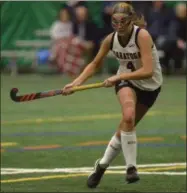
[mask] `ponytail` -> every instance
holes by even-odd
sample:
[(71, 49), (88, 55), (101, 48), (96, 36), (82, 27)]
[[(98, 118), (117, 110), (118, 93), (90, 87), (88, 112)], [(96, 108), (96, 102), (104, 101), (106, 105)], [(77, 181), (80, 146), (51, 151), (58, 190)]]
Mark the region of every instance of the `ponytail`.
[[(143, 14), (139, 12), (136, 12), (134, 11), (132, 20), (134, 25), (136, 25), (140, 27), (144, 28), (148, 25), (147, 24), (146, 22)], [(126, 3), (132, 6), (133, 8), (132, 1), (123, 1)]]
[(143, 28), (146, 28), (147, 24), (147, 22), (146, 22), (143, 14), (138, 12), (134, 12), (132, 20), (134, 25), (136, 25)]

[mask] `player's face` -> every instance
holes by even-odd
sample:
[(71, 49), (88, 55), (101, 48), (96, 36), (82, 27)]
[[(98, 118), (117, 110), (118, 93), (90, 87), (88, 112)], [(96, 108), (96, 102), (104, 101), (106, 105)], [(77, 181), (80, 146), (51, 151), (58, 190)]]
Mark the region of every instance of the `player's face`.
[(113, 14), (112, 17), (112, 27), (113, 27), (115, 31), (117, 31), (119, 35), (123, 36), (128, 29), (129, 25), (130, 27), (131, 19), (129, 18), (124, 16), (124, 14), (120, 13), (115, 13), (117, 14)]

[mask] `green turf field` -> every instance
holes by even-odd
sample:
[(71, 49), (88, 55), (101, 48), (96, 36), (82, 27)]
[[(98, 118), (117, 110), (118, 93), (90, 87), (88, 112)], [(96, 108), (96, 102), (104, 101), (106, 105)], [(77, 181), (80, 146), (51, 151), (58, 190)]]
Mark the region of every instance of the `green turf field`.
[[(95, 160), (102, 156), (108, 141), (113, 134), (120, 120), (120, 107), (114, 93), (113, 88), (102, 88), (78, 92), (70, 96), (60, 96), (24, 103), (16, 103), (10, 100), (9, 96), (9, 92), (12, 87), (18, 87), (21, 93), (34, 92), (60, 88), (65, 84), (71, 80), (66, 77), (60, 76), (23, 75), (16, 77), (4, 76), (1, 77), (1, 191), (4, 192), (186, 192), (186, 83), (185, 78), (181, 77), (165, 78), (161, 94), (155, 105), (150, 111), (142, 122), (137, 126), (137, 133), (139, 142), (138, 151), (138, 161), (139, 171), (141, 179), (138, 183), (129, 185), (125, 183), (125, 173), (123, 156), (119, 155), (107, 172), (98, 188), (91, 190), (86, 187), (86, 179), (93, 167)], [(105, 77), (96, 77), (89, 80), (87, 83), (98, 82), (105, 79)]]

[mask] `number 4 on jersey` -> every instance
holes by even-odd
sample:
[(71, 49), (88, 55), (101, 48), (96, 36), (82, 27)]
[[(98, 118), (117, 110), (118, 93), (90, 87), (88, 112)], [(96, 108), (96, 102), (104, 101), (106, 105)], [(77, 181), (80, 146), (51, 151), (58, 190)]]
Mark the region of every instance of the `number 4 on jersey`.
[(132, 62), (128, 62), (127, 67), (128, 70), (129, 68), (132, 72), (136, 70)]

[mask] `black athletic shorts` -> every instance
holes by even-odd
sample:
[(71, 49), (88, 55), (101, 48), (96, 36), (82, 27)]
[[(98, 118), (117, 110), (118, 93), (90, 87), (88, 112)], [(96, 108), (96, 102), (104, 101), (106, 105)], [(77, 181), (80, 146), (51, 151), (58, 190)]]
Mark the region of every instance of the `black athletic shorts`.
[(132, 84), (128, 81), (123, 81), (119, 80), (121, 81), (116, 82), (115, 87), (115, 89), (116, 95), (120, 89), (124, 87), (129, 87), (131, 88), (135, 91), (137, 99), (137, 103), (143, 104), (144, 105), (148, 107), (149, 108), (153, 105), (157, 98), (161, 90), (161, 87), (160, 87), (157, 89), (153, 91), (148, 91), (142, 90)]

